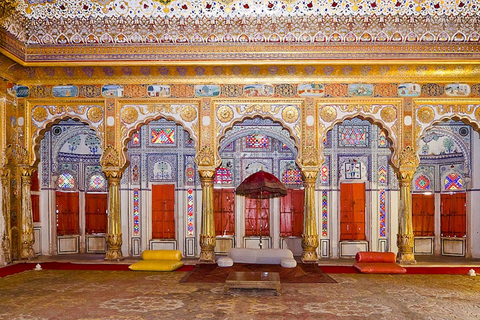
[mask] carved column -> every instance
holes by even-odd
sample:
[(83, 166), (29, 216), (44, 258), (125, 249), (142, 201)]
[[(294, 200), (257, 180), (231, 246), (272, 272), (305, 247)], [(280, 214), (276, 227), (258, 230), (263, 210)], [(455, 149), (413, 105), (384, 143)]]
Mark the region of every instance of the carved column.
[(22, 185), (21, 198), (21, 214), (22, 228), (21, 243), (22, 241), (21, 259), (30, 259), (36, 257), (33, 247), (35, 241), (34, 237), (33, 218), (31, 195), (31, 181), (32, 175), (35, 169), (31, 167), (25, 167), (20, 169), (22, 173), (21, 180)]
[(399, 220), (399, 228), (397, 238), (398, 253), (397, 256), (397, 262), (403, 264), (415, 264), (416, 262), (413, 251), (414, 247), (414, 240), (412, 216), (412, 200), (410, 191), (411, 187), (411, 183), (414, 174), (419, 164), (418, 157), (415, 150), (408, 145), (401, 153), (399, 163), (398, 178), (400, 186)]
[(10, 205), (10, 169), (4, 168), (0, 170), (1, 181), (2, 195), (2, 202), (1, 206), (2, 210), (2, 215), (0, 219), (3, 219), (3, 225), (2, 223), (3, 229), (0, 229), (0, 242), (1, 248), (3, 255), (3, 262), (8, 264), (12, 262), (11, 243), (11, 228)]
[(107, 250), (105, 260), (119, 260), (123, 259), (121, 248), (122, 244), (121, 222), (120, 199), (120, 182), (122, 175), (122, 173), (118, 171), (105, 171), (108, 180), (109, 190), (108, 216), (107, 237)]
[(307, 171), (303, 171), (305, 191), (304, 219), (304, 223), (302, 239), (302, 248), (303, 250), (301, 260), (305, 263), (316, 263), (318, 259), (316, 251), (318, 244), (318, 236), (316, 223), (315, 200), (315, 187), (318, 171)]
[(200, 261), (206, 263), (215, 263), (215, 246), (216, 242), (214, 216), (213, 182), (215, 171), (211, 170), (200, 170), (200, 175), (202, 190), (202, 219), (200, 239), (200, 245), (201, 249), (200, 256)]

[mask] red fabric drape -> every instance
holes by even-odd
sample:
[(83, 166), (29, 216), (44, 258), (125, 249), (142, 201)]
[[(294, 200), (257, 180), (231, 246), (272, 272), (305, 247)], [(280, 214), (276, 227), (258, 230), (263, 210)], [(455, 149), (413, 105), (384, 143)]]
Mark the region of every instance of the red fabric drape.
[(280, 236), (285, 237), (291, 236), (300, 237), (303, 232), (304, 206), (304, 190), (288, 189), (287, 194), (285, 197), (280, 198)]
[(107, 213), (108, 207), (108, 194), (87, 193), (85, 196), (85, 206), (86, 232), (87, 234), (100, 233), (107, 233), (107, 229), (108, 217)]
[(57, 228), (57, 235), (79, 235), (79, 197), (78, 192), (64, 192), (56, 191), (56, 206)]
[(366, 240), (365, 231), (365, 183), (341, 183), (340, 186), (341, 210), (340, 225), (341, 229), (340, 240), (352, 241), (357, 240)]
[(412, 216), (413, 224), (414, 236), (434, 236), (434, 215), (435, 211), (434, 198), (434, 194), (427, 195), (415, 193), (416, 194), (412, 194)]
[(451, 194), (441, 194), (441, 235), (445, 237), (464, 237), (466, 234), (466, 193), (462, 192), (458, 192)]
[(174, 185), (152, 185), (152, 239), (175, 239), (174, 203)]
[(235, 189), (231, 188), (222, 188), (220, 189), (214, 189), (213, 198), (214, 196), (214, 205), (215, 225), (215, 229), (216, 235), (235, 235)]
[[(270, 236), (269, 209), (269, 199), (257, 199), (245, 198), (245, 205), (246, 209), (245, 218), (245, 236), (260, 236), (260, 231), (262, 236)], [(261, 206), (261, 210), (257, 210), (258, 206)]]

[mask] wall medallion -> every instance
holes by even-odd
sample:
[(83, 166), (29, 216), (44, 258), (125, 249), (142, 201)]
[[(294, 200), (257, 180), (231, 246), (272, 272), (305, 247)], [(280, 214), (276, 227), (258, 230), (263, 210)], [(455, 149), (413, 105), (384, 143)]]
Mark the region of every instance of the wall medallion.
[(433, 121), (434, 117), (434, 112), (431, 107), (424, 106), (419, 109), (417, 113), (417, 116), (420, 122), (425, 123), (429, 123)]
[(127, 107), (123, 109), (121, 115), (122, 119), (125, 123), (130, 124), (134, 122), (138, 117), (138, 112), (135, 108), (131, 107)]
[(337, 116), (337, 112), (335, 108), (331, 106), (324, 106), (321, 111), (320, 115), (322, 119), (326, 122), (331, 122), (335, 120)]
[(291, 123), (296, 122), (299, 116), (298, 109), (293, 106), (289, 106), (285, 108), (284, 108), (282, 112), (282, 116), (284, 120), (288, 123)]
[(228, 106), (223, 106), (218, 109), (217, 114), (218, 119), (222, 122), (228, 122), (233, 118), (234, 114), (232, 108)]
[(382, 119), (386, 122), (389, 123), (395, 121), (396, 117), (396, 110), (392, 107), (387, 107), (383, 109), (380, 114)]
[(103, 117), (103, 113), (101, 108), (97, 106), (96, 106), (89, 108), (89, 109), (87, 113), (87, 118), (91, 121), (95, 123), (100, 121)]
[(48, 113), (47, 115), (47, 111), (45, 108), (38, 106), (33, 109), (33, 118), (38, 122), (42, 122), (47, 119)]
[(181, 110), (180, 115), (183, 120), (187, 122), (190, 122), (196, 119), (197, 115), (196, 109), (192, 106), (184, 106)]

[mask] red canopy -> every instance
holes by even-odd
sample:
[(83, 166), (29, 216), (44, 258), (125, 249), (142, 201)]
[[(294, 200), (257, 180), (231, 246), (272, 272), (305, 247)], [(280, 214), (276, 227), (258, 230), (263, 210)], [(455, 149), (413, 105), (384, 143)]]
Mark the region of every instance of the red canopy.
[(246, 178), (238, 187), (236, 190), (236, 194), (243, 195), (248, 198), (261, 199), (273, 198), (278, 197), (282, 197), (286, 195), (287, 191), (286, 187), (282, 184), (280, 180), (273, 175), (267, 172), (261, 170)]

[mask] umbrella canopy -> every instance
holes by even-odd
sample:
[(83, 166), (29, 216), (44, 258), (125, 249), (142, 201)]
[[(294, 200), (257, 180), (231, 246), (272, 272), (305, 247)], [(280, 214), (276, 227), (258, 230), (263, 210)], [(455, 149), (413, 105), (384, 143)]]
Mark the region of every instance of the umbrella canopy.
[(236, 194), (242, 195), (249, 198), (258, 199), (265, 199), (285, 196), (287, 193), (286, 187), (282, 184), (280, 180), (273, 175), (267, 172), (261, 170), (246, 178), (238, 187), (236, 190)]

